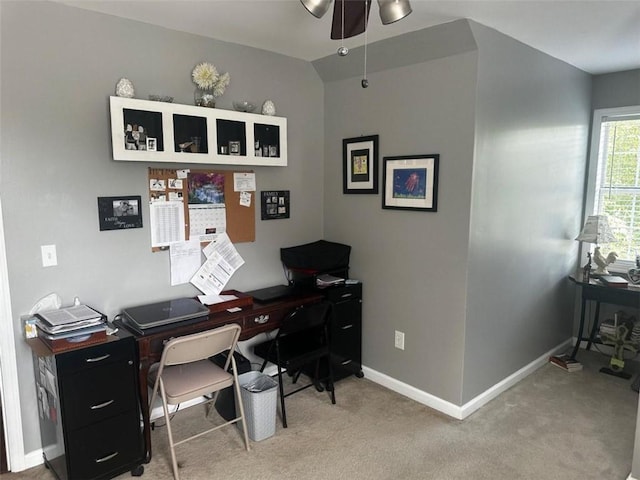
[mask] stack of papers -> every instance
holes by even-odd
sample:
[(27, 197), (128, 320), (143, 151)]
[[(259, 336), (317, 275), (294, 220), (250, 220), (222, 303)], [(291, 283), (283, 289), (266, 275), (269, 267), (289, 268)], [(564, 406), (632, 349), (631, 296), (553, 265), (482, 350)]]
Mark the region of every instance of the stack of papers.
[(345, 279), (343, 278), (337, 277), (327, 274), (323, 274), (316, 277), (316, 285), (319, 287), (325, 287), (333, 285), (340, 284), (344, 283)]
[(48, 338), (65, 338), (76, 335), (82, 335), (106, 329), (106, 318), (100, 313), (84, 305), (78, 305), (76, 306), (37, 313), (36, 327)]

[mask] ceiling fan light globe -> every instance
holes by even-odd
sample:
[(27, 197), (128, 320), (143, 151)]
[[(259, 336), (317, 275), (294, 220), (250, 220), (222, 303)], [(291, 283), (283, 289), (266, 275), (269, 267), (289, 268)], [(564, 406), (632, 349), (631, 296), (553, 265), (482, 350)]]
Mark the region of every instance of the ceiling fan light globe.
[(383, 24), (385, 25), (393, 23), (402, 19), (411, 13), (412, 9), (409, 0), (378, 0), (380, 17)]
[(300, 0), (304, 7), (313, 15), (318, 18), (321, 18), (328, 10), (331, 4), (332, 0)]

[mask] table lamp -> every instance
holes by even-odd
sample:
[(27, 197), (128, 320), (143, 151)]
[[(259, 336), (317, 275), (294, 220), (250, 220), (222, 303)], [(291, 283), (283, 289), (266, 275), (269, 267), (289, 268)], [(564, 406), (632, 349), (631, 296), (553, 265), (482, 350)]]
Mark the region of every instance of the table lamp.
[[(616, 252), (610, 252), (606, 257), (601, 254), (599, 244), (612, 242), (616, 240), (609, 226), (607, 217), (603, 215), (593, 215), (588, 217), (582, 230), (575, 240), (588, 243), (592, 243), (596, 245), (592, 256), (590, 252), (586, 253), (589, 259), (587, 264), (584, 268), (586, 273), (587, 271), (591, 275), (597, 276), (609, 274), (607, 267), (616, 260), (617, 256)], [(591, 272), (591, 263), (592, 257), (597, 266), (595, 272)]]

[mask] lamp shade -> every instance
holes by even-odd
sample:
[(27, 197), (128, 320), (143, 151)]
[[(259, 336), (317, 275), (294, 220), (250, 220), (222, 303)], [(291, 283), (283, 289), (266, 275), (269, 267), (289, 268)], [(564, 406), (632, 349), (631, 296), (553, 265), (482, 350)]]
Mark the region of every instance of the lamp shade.
[(590, 243), (599, 244), (612, 242), (616, 240), (616, 239), (609, 227), (607, 216), (600, 215), (588, 216), (588, 217), (582, 230), (575, 240)]
[(326, 13), (329, 8), (331, 4), (332, 0), (301, 0), (301, 2), (306, 9), (313, 15), (318, 18), (320, 18)]
[(383, 24), (386, 25), (400, 20), (408, 15), (413, 11), (408, 0), (378, 0), (380, 17)]

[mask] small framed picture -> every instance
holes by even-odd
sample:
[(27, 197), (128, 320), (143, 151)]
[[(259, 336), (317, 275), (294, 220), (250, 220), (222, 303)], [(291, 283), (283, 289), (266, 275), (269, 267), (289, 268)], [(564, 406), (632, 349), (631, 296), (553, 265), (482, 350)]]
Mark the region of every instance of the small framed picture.
[(378, 194), (378, 135), (344, 139), (343, 142), (343, 194)]
[(397, 209), (427, 211), (437, 212), (439, 154), (432, 155), (421, 155), (384, 157), (383, 176), (383, 188), (382, 209)]
[(147, 151), (156, 151), (157, 147), (156, 144), (157, 146), (156, 138), (151, 137), (147, 137), (146, 140), (146, 147)]
[(266, 220), (290, 218), (290, 191), (261, 191), (261, 219)]
[(240, 155), (241, 150), (241, 146), (239, 141), (229, 141), (229, 154), (232, 155)]
[(136, 228), (142, 228), (141, 200), (141, 196), (121, 196), (117, 197), (98, 197), (98, 207), (100, 231)]

